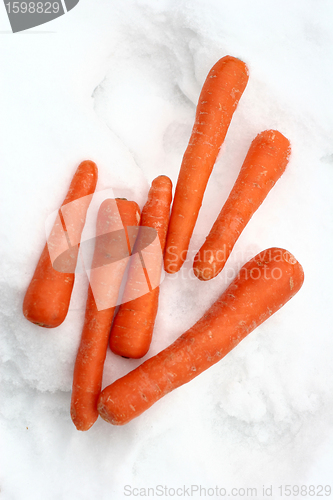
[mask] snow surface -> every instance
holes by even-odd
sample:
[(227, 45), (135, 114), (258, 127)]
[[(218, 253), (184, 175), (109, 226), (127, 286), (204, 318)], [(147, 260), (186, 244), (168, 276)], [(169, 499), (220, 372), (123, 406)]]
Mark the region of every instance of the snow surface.
[[(12, 35), (4, 7), (0, 8), (1, 78), (1, 272), (0, 295), (1, 333), (1, 441), (0, 496), (3, 500), (58, 499), (122, 499), (129, 491), (149, 494), (148, 489), (162, 484), (169, 488), (193, 485), (224, 488), (258, 487), (257, 498), (263, 498), (262, 487), (273, 486), (273, 498), (279, 498), (279, 485), (330, 484), (333, 461), (332, 393), (333, 310), (331, 301), (333, 205), (332, 196), (333, 168), (333, 4), (328, 0), (252, 0), (181, 0), (112, 2), (108, 0), (82, 0), (70, 13), (35, 29)], [(209, 68), (227, 53), (247, 62), (251, 78), (236, 112), (210, 180), (190, 248), (192, 258), (201, 245), (230, 190), (253, 137), (264, 129), (277, 128), (291, 140), (293, 153), (287, 170), (241, 235), (225, 270), (213, 282), (200, 282), (193, 277), (190, 260), (177, 275), (167, 276), (162, 284), (160, 304), (150, 356), (161, 350), (193, 324), (220, 294), (240, 266), (261, 250), (273, 246), (288, 248), (304, 266), (305, 285), (293, 299), (215, 366), (161, 400), (145, 413), (124, 427), (113, 427), (100, 419), (87, 433), (78, 432), (71, 421), (69, 412), (73, 365), (79, 341), (83, 319), (87, 281), (83, 273), (77, 276), (71, 308), (64, 324), (53, 330), (45, 330), (26, 322), (21, 313), (22, 299), (45, 241), (45, 220), (61, 203), (77, 164), (84, 159), (93, 159), (99, 166), (98, 190), (112, 189), (118, 194), (133, 197), (142, 207), (152, 178), (165, 173), (176, 183), (180, 162), (190, 134), (199, 92)], [(108, 352), (105, 368), (104, 386), (126, 373), (141, 362), (122, 359)]]

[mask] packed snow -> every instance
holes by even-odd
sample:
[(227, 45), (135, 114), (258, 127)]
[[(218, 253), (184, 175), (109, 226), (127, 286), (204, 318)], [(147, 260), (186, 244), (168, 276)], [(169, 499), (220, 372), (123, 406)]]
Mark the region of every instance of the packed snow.
[[(264, 498), (263, 487), (272, 489), (271, 498), (280, 498), (285, 485), (314, 485), (317, 493), (331, 483), (333, 459), (332, 295), (333, 161), (333, 4), (328, 0), (269, 0), (220, 0), (140, 0), (125, 2), (83, 0), (69, 13), (47, 24), (12, 35), (4, 6), (0, 10), (1, 70), (1, 265), (0, 300), (1, 334), (1, 444), (0, 495), (3, 500), (118, 499), (134, 497), (186, 496), (186, 487), (193, 497), (221, 497), (224, 490), (235, 498), (251, 498), (247, 488), (258, 488), (253, 498)], [(48, 331), (30, 323), (22, 315), (22, 300), (45, 242), (45, 220), (60, 206), (77, 165), (86, 158), (95, 161), (100, 169), (97, 189), (132, 199), (142, 207), (152, 179), (166, 173), (176, 185), (181, 160), (189, 139), (201, 87), (212, 64), (228, 53), (248, 63), (250, 78), (209, 181), (189, 251), (189, 259), (178, 274), (165, 276), (161, 286), (160, 303), (151, 349), (145, 359), (159, 352), (199, 319), (230, 282), (238, 269), (259, 251), (274, 246), (286, 248), (299, 260), (305, 271), (305, 284), (297, 295), (216, 365), (156, 403), (152, 408), (125, 426), (115, 427), (99, 419), (87, 433), (76, 431), (69, 414), (73, 367), (82, 328), (87, 286), (85, 273), (77, 274), (70, 311), (62, 326)], [(192, 273), (192, 262), (231, 189), (250, 144), (258, 132), (274, 127), (291, 140), (292, 154), (288, 168), (243, 232), (223, 272), (211, 282), (199, 282)], [(143, 362), (121, 358), (108, 351), (105, 367), (104, 387)]]

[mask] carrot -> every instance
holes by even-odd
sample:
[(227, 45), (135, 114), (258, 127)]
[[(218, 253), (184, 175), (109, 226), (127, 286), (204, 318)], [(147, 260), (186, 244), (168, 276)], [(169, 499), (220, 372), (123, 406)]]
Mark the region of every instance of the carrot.
[[(164, 250), (172, 197), (172, 183), (168, 177), (162, 175), (154, 179), (148, 194), (148, 199), (142, 210), (139, 235), (135, 243), (136, 252), (133, 257), (123, 297), (122, 303), (114, 320), (110, 338), (110, 348), (116, 354), (130, 358), (141, 358), (148, 352), (151, 342), (158, 305), (159, 295), (159, 286), (162, 262), (161, 258)], [(144, 270), (141, 261), (144, 261)], [(148, 228), (152, 228), (151, 232)]]
[(82, 431), (87, 430), (91, 427), (98, 417), (97, 406), (97, 399), (101, 390), (103, 368), (106, 355), (110, 329), (116, 306), (119, 290), (125, 269), (131, 253), (132, 244), (129, 240), (128, 226), (137, 226), (140, 218), (139, 206), (134, 202), (121, 199), (114, 200), (108, 199), (102, 203), (97, 216), (96, 240), (90, 275), (83, 330), (74, 368), (71, 404), (71, 417), (77, 429)]
[(215, 277), (223, 268), (238, 238), (252, 216), (265, 199), (269, 192), (285, 170), (290, 156), (290, 142), (281, 133), (275, 130), (266, 130), (256, 136), (251, 145), (237, 179), (229, 196), (204, 243), (194, 259), (193, 269), (196, 276), (201, 280), (209, 280)]
[(38, 262), (33, 276), (25, 295), (23, 303), (23, 314), (29, 321), (42, 327), (51, 328), (59, 326), (64, 320), (68, 312), (75, 276), (75, 272), (81, 235), (85, 222), (86, 214), (97, 184), (98, 170), (96, 164), (91, 161), (84, 161), (78, 167), (70, 185), (67, 195), (59, 211), (49, 237)]
[(235, 109), (248, 81), (248, 69), (244, 62), (231, 56), (226, 56), (219, 60), (210, 71), (202, 88), (197, 107), (195, 121), (189, 143), (184, 155), (176, 187), (168, 232), (164, 262), (165, 270), (169, 273), (175, 273), (180, 269), (186, 258), (189, 244), (202, 202), (206, 186), (221, 146), (224, 140)]
[(171, 345), (123, 377), (117, 380), (102, 391), (98, 403), (98, 411), (102, 418), (108, 422), (117, 425), (123, 425), (138, 416), (169, 392), (190, 381), (222, 358), (253, 330), (267, 319), (295, 295), (302, 285), (304, 278), (302, 267), (288, 251), (278, 248), (271, 248), (260, 253), (243, 266), (233, 282), (197, 323), (184, 333)]

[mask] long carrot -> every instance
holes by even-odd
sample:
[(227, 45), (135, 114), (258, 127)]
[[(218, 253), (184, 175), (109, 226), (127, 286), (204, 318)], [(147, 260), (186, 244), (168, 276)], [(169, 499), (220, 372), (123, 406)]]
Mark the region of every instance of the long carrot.
[[(162, 263), (161, 257), (164, 250), (170, 212), (170, 206), (172, 198), (172, 183), (168, 177), (162, 175), (153, 180), (148, 196), (148, 200), (143, 208), (141, 215), (140, 230), (135, 245), (136, 250), (142, 254), (136, 253), (132, 257), (133, 261), (131, 265), (123, 297), (123, 301), (114, 320), (110, 337), (110, 348), (116, 354), (130, 358), (139, 358), (144, 356), (148, 351), (151, 342), (158, 305), (159, 293), (159, 286)], [(151, 243), (152, 237), (156, 235), (159, 237)], [(143, 269), (141, 260), (144, 261), (145, 268)], [(148, 231), (150, 227), (154, 231)]]
[(169, 273), (174, 273), (179, 270), (186, 258), (189, 244), (202, 202), (206, 186), (221, 146), (224, 140), (235, 109), (248, 81), (248, 70), (244, 62), (231, 56), (226, 56), (219, 60), (210, 71), (202, 88), (197, 107), (195, 121), (189, 143), (184, 155), (176, 187), (168, 232), (164, 262), (165, 270)]
[(302, 285), (304, 278), (302, 267), (288, 251), (278, 248), (271, 248), (260, 253), (243, 266), (238, 275), (232, 283), (197, 323), (178, 338), (175, 342), (155, 356), (146, 361), (140, 366), (104, 389), (99, 397), (98, 410), (103, 419), (115, 425), (123, 425), (138, 416), (165, 395), (180, 386), (190, 381), (222, 358), (253, 330), (267, 319), (295, 295)]
[(23, 314), (29, 321), (43, 327), (50, 328), (59, 326), (64, 320), (67, 314), (75, 278), (75, 270), (78, 254), (79, 244), (88, 208), (97, 183), (98, 171), (96, 164), (91, 161), (84, 161), (78, 167), (70, 185), (67, 195), (59, 211), (55, 222), (37, 265), (35, 271), (24, 298), (23, 307)]
[(137, 226), (140, 219), (140, 211), (138, 206), (135, 202), (122, 199), (113, 200), (109, 198), (102, 203), (98, 213), (96, 232), (96, 241), (89, 282), (84, 324), (79, 349), (77, 355), (74, 369), (71, 404), (71, 416), (77, 430), (88, 430), (98, 418), (97, 405), (97, 399), (101, 390), (103, 370), (111, 325), (117, 303), (117, 299), (122, 279), (133, 245), (129, 237), (128, 226)]
[(290, 156), (290, 145), (289, 140), (276, 130), (266, 130), (256, 136), (251, 145), (237, 179), (229, 196), (204, 243), (195, 257), (193, 267), (195, 275), (201, 280), (209, 280), (215, 277), (223, 268), (238, 238), (252, 216), (265, 199), (269, 192), (285, 170)]

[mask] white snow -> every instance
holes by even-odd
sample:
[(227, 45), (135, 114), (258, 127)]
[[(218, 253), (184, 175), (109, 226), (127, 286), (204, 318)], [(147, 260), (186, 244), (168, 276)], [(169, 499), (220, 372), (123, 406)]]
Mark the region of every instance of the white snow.
[[(196, 485), (208, 488), (258, 488), (256, 498), (263, 498), (262, 487), (273, 486), (273, 498), (279, 498), (279, 485), (330, 485), (333, 460), (332, 294), (333, 162), (333, 4), (328, 0), (269, 0), (191, 0), (136, 0), (125, 2), (83, 0), (65, 16), (26, 32), (11, 34), (4, 6), (0, 8), (1, 134), (0, 312), (1, 324), (0, 495), (3, 500), (72, 499), (122, 499), (161, 485), (171, 488)], [(253, 137), (264, 129), (276, 128), (290, 139), (293, 153), (286, 171), (241, 235), (224, 271), (210, 283), (194, 279), (190, 259), (177, 275), (166, 276), (161, 288), (160, 305), (152, 347), (146, 358), (160, 351), (193, 324), (223, 291), (241, 265), (258, 252), (273, 245), (286, 248), (303, 264), (305, 285), (293, 299), (210, 370), (162, 399), (144, 414), (123, 427), (114, 427), (99, 419), (87, 433), (78, 432), (71, 421), (69, 412), (73, 365), (83, 323), (87, 278), (78, 273), (67, 321), (54, 330), (44, 330), (26, 321), (21, 311), (23, 297), (45, 241), (45, 220), (61, 203), (77, 164), (86, 158), (99, 164), (98, 191), (111, 189), (119, 196), (133, 198), (142, 206), (151, 180), (164, 173), (176, 184), (181, 159), (188, 142), (200, 89), (211, 66), (227, 53), (243, 59), (249, 67), (250, 77), (210, 180), (188, 255), (193, 258), (208, 232), (232, 186)], [(108, 352), (105, 368), (104, 386), (141, 364), (140, 360), (124, 360)]]

